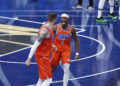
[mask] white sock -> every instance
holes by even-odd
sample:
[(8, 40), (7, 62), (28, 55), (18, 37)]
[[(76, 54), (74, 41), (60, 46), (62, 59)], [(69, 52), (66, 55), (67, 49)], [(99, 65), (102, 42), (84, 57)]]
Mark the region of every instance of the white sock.
[(98, 10), (98, 14), (97, 18), (103, 17), (102, 16), (102, 10)]
[(98, 16), (96, 17), (100, 18), (102, 15), (102, 10), (104, 6), (105, 0), (101, 0), (99, 1), (98, 10)]
[(44, 81), (41, 86), (49, 86), (52, 82), (52, 78), (51, 78), (44, 80)]
[(41, 86), (43, 82), (43, 79), (42, 81), (39, 77), (39, 79), (36, 86)]
[(114, 11), (114, 0), (109, 0), (110, 9), (110, 13), (111, 15)]
[(68, 85), (69, 77), (69, 70), (70, 64), (67, 64), (67, 63), (63, 65), (64, 73), (63, 82), (63, 86), (67, 86)]

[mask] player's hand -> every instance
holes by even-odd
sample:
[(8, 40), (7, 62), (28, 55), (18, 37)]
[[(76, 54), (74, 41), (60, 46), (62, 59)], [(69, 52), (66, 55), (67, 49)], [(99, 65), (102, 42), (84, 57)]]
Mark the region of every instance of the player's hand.
[(78, 60), (79, 59), (79, 55), (76, 55), (75, 58), (75, 60)]
[(27, 64), (25, 65), (29, 67), (31, 63), (31, 59), (29, 58), (28, 58), (25, 63)]
[(54, 51), (55, 49), (55, 52), (57, 52), (57, 48), (53, 43), (52, 47)]

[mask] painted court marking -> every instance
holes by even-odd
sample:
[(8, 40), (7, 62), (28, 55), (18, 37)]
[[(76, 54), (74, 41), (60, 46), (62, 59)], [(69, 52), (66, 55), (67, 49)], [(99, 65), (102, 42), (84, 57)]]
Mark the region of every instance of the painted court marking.
[[(102, 46), (102, 50), (99, 52), (93, 55), (79, 59), (80, 60), (77, 60), (78, 61), (87, 59), (92, 58), (96, 56), (102, 54), (100, 53), (104, 52), (105, 48), (104, 44), (98, 40), (95, 39), (87, 36), (81, 35), (77, 35), (88, 39), (90, 39), (97, 42)], [(18, 62), (6, 61), (0, 61), (0, 63), (8, 63), (21, 64), (25, 64), (25, 62)], [(71, 60), (71, 62), (75, 62), (77, 61), (76, 60)], [(37, 64), (34, 62), (30, 63), (33, 64)], [(8, 52), (7, 56), (9, 54)], [(0, 57), (2, 57), (1, 55)], [(11, 53), (10, 52), (10, 54), (11, 54)]]
[[(98, 40), (91, 37), (86, 36), (82, 35), (77, 35), (88, 39), (90, 39), (97, 42), (103, 47), (101, 51), (94, 55), (90, 56), (80, 59), (81, 60), (82, 60), (94, 57), (101, 54), (103, 51), (104, 53), (105, 48), (104, 44)], [(75, 80), (79, 79), (86, 78), (98, 75), (111, 72), (115, 71), (120, 69), (120, 68), (116, 69), (115, 69), (103, 72), (94, 74), (81, 77), (69, 79), (71, 80)], [(22, 64), (26, 64), (23, 62), (16, 62), (4, 61), (0, 61), (2, 63), (9, 63)], [(30, 48), (31, 47), (29, 47), (16, 51), (14, 51), (14, 53), (22, 50)], [(56, 81), (52, 83), (58, 83), (64, 81), (62, 80), (60, 81)], [(75, 60), (72, 60), (72, 62), (75, 62)], [(33, 63), (31, 64), (35, 64), (37, 63)], [(77, 34), (78, 34), (78, 33), (77, 32)], [(12, 53), (13, 53), (13, 52), (12, 51)], [(9, 52), (9, 54), (10, 54), (10, 53)], [(6, 53), (6, 55), (7, 55), (7, 54)], [(1, 57), (1, 56), (0, 55), (0, 57)], [(78, 59), (78, 61), (79, 61), (79, 60)], [(32, 85), (31, 84), (31, 86), (32, 86)]]
[[(75, 28), (80, 31), (76, 32), (78, 36), (80, 36), (85, 38), (90, 39), (97, 42), (103, 47), (101, 51), (93, 55), (79, 59), (80, 60), (77, 60), (78, 61), (87, 59), (92, 58), (96, 56), (102, 54), (100, 53), (104, 52), (105, 48), (105, 45), (100, 41), (91, 37), (86, 36), (82, 35), (78, 35), (78, 33), (86, 31), (87, 30), (83, 29), (82, 30), (78, 28)], [(25, 64), (25, 62), (18, 62), (4, 61), (0, 61), (2, 63), (8, 63), (21, 64)], [(16, 19), (16, 18), (12, 18), (8, 17), (0, 16), (2, 18), (4, 18), (7, 19), (5, 18), (10, 19)], [(28, 22), (35, 23), (37, 22), (32, 21), (24, 20), (22, 20), (23, 21)], [(76, 60), (71, 60), (71, 62), (75, 62), (77, 61)], [(37, 24), (40, 23), (38, 24), (43, 24), (43, 22), (41, 22), (39, 23), (38, 21)], [(11, 52), (11, 53), (5, 54), (3, 55), (7, 55), (13, 53)], [(17, 20), (21, 21), (21, 20), (22, 19), (18, 19), (17, 17)], [(34, 61), (32, 64), (36, 64)], [(2, 57), (1, 55), (0, 57)], [(18, 51), (19, 51), (19, 50), (18, 49)], [(17, 52), (17, 51), (16, 50), (16, 52)]]

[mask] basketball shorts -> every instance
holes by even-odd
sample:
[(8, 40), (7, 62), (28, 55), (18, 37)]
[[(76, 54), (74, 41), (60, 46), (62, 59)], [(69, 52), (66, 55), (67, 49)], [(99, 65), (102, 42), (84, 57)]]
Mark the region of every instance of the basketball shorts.
[(49, 57), (42, 57), (36, 56), (35, 59), (37, 64), (39, 76), (39, 78), (43, 80), (43, 79), (52, 78), (52, 74), (51, 70), (50, 59)]
[(70, 64), (70, 51), (69, 50), (67, 51), (61, 51), (63, 52), (57, 51), (58, 52), (53, 51), (51, 55), (51, 65), (55, 66), (59, 65), (60, 60), (62, 64), (62, 65), (66, 63)]

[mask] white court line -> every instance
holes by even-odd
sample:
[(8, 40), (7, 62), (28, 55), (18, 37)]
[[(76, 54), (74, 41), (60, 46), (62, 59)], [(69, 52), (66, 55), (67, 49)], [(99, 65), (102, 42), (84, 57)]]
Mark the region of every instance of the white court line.
[[(103, 47), (101, 51), (93, 55), (79, 59), (77, 61), (83, 60), (87, 59), (92, 58), (99, 55), (104, 52), (104, 51), (106, 48), (104, 44), (100, 41), (91, 37), (86, 36), (82, 35), (80, 35), (76, 34), (79, 36), (87, 38), (93, 40), (97, 42)], [(71, 60), (71, 62), (75, 62), (77, 60)]]
[[(101, 54), (105, 49), (105, 45), (100, 41), (91, 37), (86, 36), (82, 35), (77, 35), (79, 36), (87, 38), (97, 42), (103, 46), (101, 47), (103, 47), (101, 51), (91, 56), (85, 57), (78, 60), (77, 61), (83, 60), (95, 57), (96, 56)], [(6, 63), (10, 63), (21, 64), (25, 64), (25, 62), (16, 62), (6, 61)], [(0, 17), (10, 19), (16, 19), (20, 21), (22, 21), (20, 19), (7, 17), (0, 16)], [(22, 49), (15, 51), (14, 51), (10, 53), (6, 54), (3, 55), (6, 55), (16, 52), (20, 51)], [(37, 22), (31, 21), (26, 21), (25, 19), (25, 23), (26, 22), (36, 23)], [(77, 60), (71, 60), (71, 62), (75, 62)], [(81, 32), (80, 31), (81, 31), (81, 29), (78, 29), (80, 30), (79, 32), (78, 30), (77, 34)], [(5, 63), (5, 61), (0, 61), (1, 63)], [(33, 63), (31, 64), (35, 64), (37, 63)], [(40, 22), (37, 23), (41, 24)], [(85, 30), (83, 30), (82, 28), (83, 31), (87, 31)], [(77, 28), (75, 28), (77, 29), (79, 28)], [(1, 55), (0, 57), (2, 57)], [(42, 23), (43, 25), (43, 22)], [(25, 47), (25, 49), (26, 49), (26, 48)], [(23, 50), (24, 50), (24, 49), (23, 48)]]
[[(26, 20), (23, 19), (13, 18), (8, 17), (0, 16), (0, 18), (8, 19), (20, 21), (32, 23), (39, 24), (45, 24), (47, 22), (38, 22)], [(72, 25), (73, 26), (86, 26), (86, 25)], [(97, 28), (97, 25), (92, 25), (93, 26), (96, 26)], [(87, 25), (88, 26), (91, 26), (91, 25)]]
[[(96, 54), (97, 55), (101, 54), (105, 50), (105, 47), (104, 44), (98, 40), (97, 40), (93, 38), (92, 37), (84, 36), (84, 35), (78, 35), (78, 36), (81, 36), (89, 39), (89, 38), (92, 40), (99, 42), (100, 44), (102, 44), (103, 49), (102, 52), (99, 53), (99, 54)], [(76, 79), (87, 78), (93, 76), (101, 74), (101, 73), (97, 73), (97, 74), (92, 74), (93, 75), (83, 76), (83, 77), (73, 78), (69, 80), (76, 80)], [(52, 83), (59, 83), (59, 82), (62, 82), (63, 80), (60, 81), (56, 81)], [(0, 61), (0, 62), (10, 63), (9, 61)], [(24, 49), (21, 49), (17, 51), (14, 51), (14, 52), (18, 52), (18, 51), (24, 50)], [(26, 64), (24, 62), (19, 62), (20, 64)], [(16, 62), (11, 62), (11, 63), (16, 63)], [(102, 75), (103, 73), (106, 73), (106, 72), (102, 72)], [(88, 57), (88, 58), (92, 58), (92, 57)], [(36, 64), (36, 63), (32, 63), (32, 64)], [(109, 71), (107, 71), (107, 74)], [(25, 49), (27, 49), (26, 47)], [(95, 56), (94, 54), (93, 56)], [(18, 61), (17, 64), (18, 64)], [(11, 54), (9, 53), (9, 54)], [(73, 60), (73, 61), (75, 61)], [(28, 48), (29, 48), (29, 47)], [(13, 52), (12, 52), (13, 53)], [(7, 54), (6, 54), (7, 55)]]
[[(75, 78), (68, 79), (70, 80), (68, 81), (78, 80), (88, 78), (101, 75), (104, 74), (109, 73), (120, 70), (120, 67), (110, 70), (98, 73), (96, 73), (88, 75)], [(57, 83), (60, 83), (64, 81), (62, 80), (58, 81), (51, 82), (54, 84)], [(35, 86), (35, 84), (33, 85), (26, 85), (29, 86)]]
[[(103, 51), (104, 53), (105, 47), (105, 45), (100, 41), (91, 37), (86, 36), (82, 35), (80, 35), (76, 34), (79, 36), (90, 39), (97, 42), (98, 43), (103, 47), (101, 51), (93, 55), (82, 58), (78, 60), (71, 60), (71, 62), (74, 62), (84, 60), (89, 59), (101, 54)], [(25, 62), (16, 62), (6, 61), (2, 61), (1, 59), (0, 63), (7, 63), (20, 64), (25, 64)], [(34, 62), (30, 63), (33, 64), (37, 64)], [(19, 49), (18, 51), (14, 51), (16, 52), (20, 51)], [(28, 48), (30, 48), (29, 46)], [(26, 48), (25, 47), (25, 49), (26, 49)], [(23, 48), (23, 50), (24, 50), (24, 49)], [(12, 53), (13, 53), (13, 52), (12, 51)], [(8, 55), (8, 54), (7, 53), (7, 55)], [(0, 55), (0, 57), (1, 57), (1, 56)]]
[[(74, 78), (69, 79), (70, 81), (75, 80), (87, 78), (96, 76), (104, 74), (113, 72), (119, 70), (120, 70), (120, 66), (119, 68), (117, 68), (110, 70), (98, 73), (95, 73), (93, 74), (80, 77)], [(61, 81), (56, 81), (51, 83), (59, 83), (64, 81), (62, 79)]]
[(26, 22), (39, 24), (45, 24), (47, 22), (38, 22), (25, 20), (16, 18), (12, 18), (8, 17), (0, 16), (0, 18), (8, 19), (21, 21)]
[(27, 48), (23, 48), (12, 52), (1, 55), (0, 54), (0, 58), (7, 55), (15, 53), (26, 49), (29, 49), (31, 47), (25, 47)]

